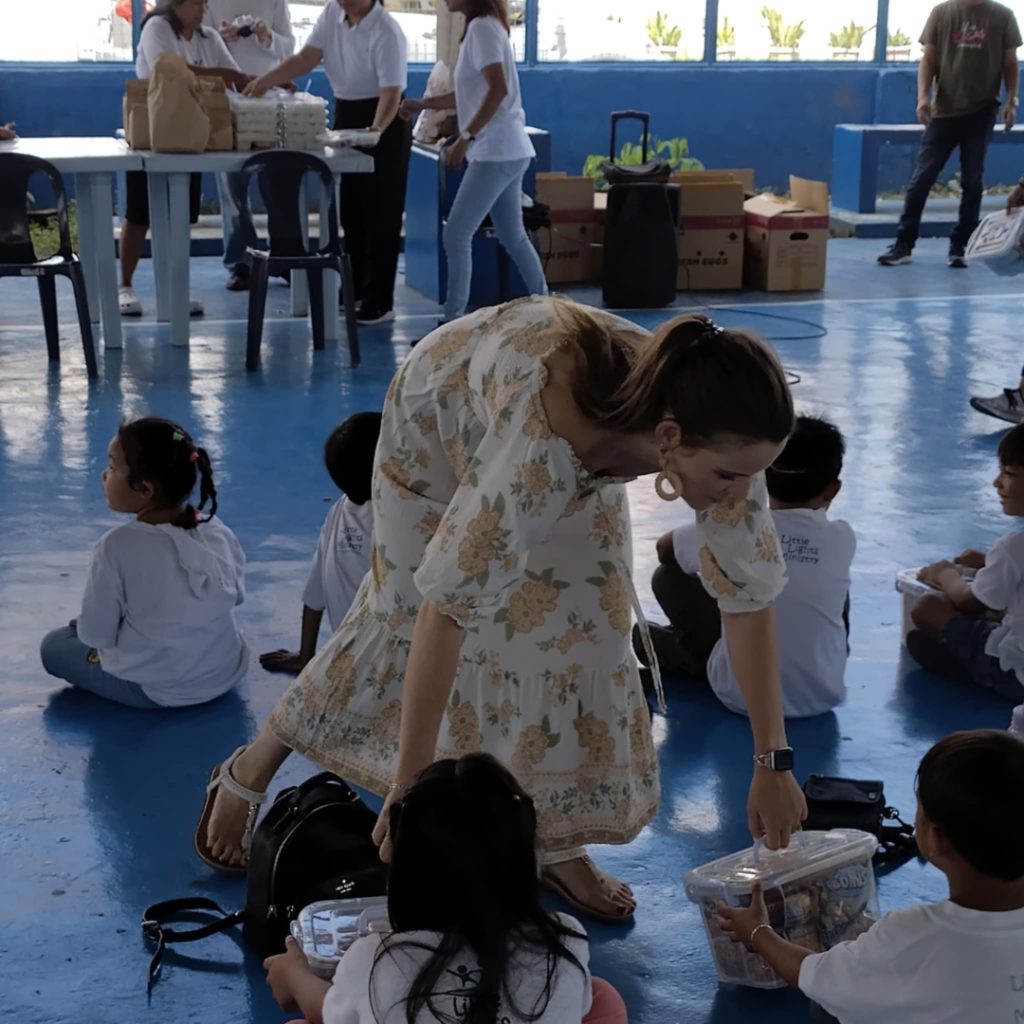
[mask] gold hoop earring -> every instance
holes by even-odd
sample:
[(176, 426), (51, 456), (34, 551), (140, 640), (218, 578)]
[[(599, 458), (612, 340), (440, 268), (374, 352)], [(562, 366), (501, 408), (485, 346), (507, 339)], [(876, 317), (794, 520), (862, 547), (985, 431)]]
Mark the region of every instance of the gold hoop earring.
[[(655, 489), (658, 496), (665, 501), (674, 501), (682, 496), (682, 478), (673, 471), (663, 468), (658, 474), (655, 481)], [(672, 489), (668, 491), (667, 485)]]

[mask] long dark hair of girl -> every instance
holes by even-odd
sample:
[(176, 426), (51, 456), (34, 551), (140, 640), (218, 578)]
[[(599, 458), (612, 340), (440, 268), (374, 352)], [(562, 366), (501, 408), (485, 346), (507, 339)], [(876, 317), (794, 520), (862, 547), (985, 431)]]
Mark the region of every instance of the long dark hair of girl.
[[(185, 504), (182, 514), (171, 524), (186, 529), (193, 529), (201, 522), (210, 522), (217, 510), (217, 498), (209, 456), (203, 448), (196, 446), (188, 433), (180, 426), (171, 421), (155, 417), (146, 417), (119, 425), (117, 436), (125, 457), (131, 486), (136, 488), (145, 482), (153, 487), (155, 500), (164, 506), (176, 506), (187, 501), (198, 481), (200, 485), (200, 499), (198, 505)], [(205, 518), (200, 514), (208, 502), (209, 506)]]
[[(476, 18), (490, 16), (496, 18), (503, 26), (508, 34), (512, 31), (506, 0), (466, 0), (464, 14), (467, 29), (470, 22)], [(462, 38), (465, 39), (465, 29)]]
[[(176, 36), (180, 38), (183, 33), (183, 27), (175, 9), (182, 4), (185, 0), (158, 0), (157, 4), (144, 18), (141, 24), (140, 32), (152, 18), (163, 17), (171, 26)], [(198, 35), (205, 38), (206, 34), (205, 29), (201, 26), (195, 30)]]
[[(476, 990), (467, 991), (468, 1007), (458, 1024), (495, 1024), (502, 1000), (517, 1018), (534, 1022), (546, 1011), (562, 961), (582, 971), (582, 965), (565, 944), (566, 939), (583, 937), (546, 912), (540, 903), (536, 849), (536, 815), (532, 801), (508, 770), (489, 754), (471, 754), (461, 758), (437, 761), (420, 773), (406, 794), (391, 806), (390, 827), (393, 849), (388, 888), (388, 909), (394, 932), (378, 953), (374, 965), (401, 947), (428, 950), (430, 955), (414, 979), (405, 1002), (406, 1024), (415, 1024), (421, 1013), (442, 1022), (456, 1024), (434, 996), (448, 963), (461, 952), (471, 951), (480, 966)], [(546, 981), (535, 1006), (516, 1007), (509, 988), (513, 955), (534, 954), (546, 962)], [(414, 929), (438, 932), (443, 936), (437, 948), (401, 936)]]

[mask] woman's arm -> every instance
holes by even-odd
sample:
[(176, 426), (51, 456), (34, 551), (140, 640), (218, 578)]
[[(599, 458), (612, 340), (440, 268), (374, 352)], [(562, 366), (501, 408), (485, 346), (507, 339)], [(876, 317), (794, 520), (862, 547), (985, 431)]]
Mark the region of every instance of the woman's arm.
[(378, 102), (371, 127), (371, 130), (383, 133), (390, 125), (398, 114), (401, 103), (401, 87), (385, 87), (380, 89)]
[(198, 76), (223, 79), (226, 86), (233, 87), (239, 92), (243, 91), (252, 79), (252, 77), (238, 70), (225, 67), (215, 68), (193, 65), (188, 65), (189, 69)]
[(320, 64), (323, 58), (323, 50), (307, 45), (295, 55), (286, 59), (266, 73), (250, 82), (245, 90), (246, 95), (260, 97), (271, 88), (289, 83), (295, 78), (308, 73)]
[[(779, 673), (774, 608), (770, 606), (750, 613), (722, 613), (723, 634), (727, 643), (731, 664), (746, 705), (751, 726), (755, 755), (787, 746)], [(791, 771), (781, 772), (755, 765), (748, 800), (748, 824), (754, 837), (762, 836), (770, 850), (787, 846), (791, 835), (806, 816), (806, 801)]]
[(390, 804), (421, 770), (434, 761), (440, 726), (456, 674), (461, 637), (461, 627), (452, 619), (442, 613), (434, 602), (425, 599), (421, 604), (414, 627), (403, 685), (399, 749), (394, 781), (397, 788), (389, 791), (373, 834), (374, 841), (381, 847), (381, 858), (390, 861), (390, 841), (387, 835)]
[[(488, 86), (488, 90), (476, 113), (463, 130), (472, 136), (476, 136), (494, 116), (508, 92), (508, 88), (502, 64), (492, 64), (484, 67), (481, 72)], [(451, 167), (461, 167), (470, 142), (460, 137), (449, 147), (443, 151), (442, 160)]]

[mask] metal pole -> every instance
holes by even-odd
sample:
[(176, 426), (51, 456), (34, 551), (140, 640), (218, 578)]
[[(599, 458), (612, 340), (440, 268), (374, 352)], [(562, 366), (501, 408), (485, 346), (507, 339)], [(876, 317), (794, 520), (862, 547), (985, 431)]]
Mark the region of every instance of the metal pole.
[(142, 22), (145, 15), (145, 0), (132, 0), (132, 51), (134, 60), (137, 54)]
[(539, 7), (538, 0), (525, 0), (524, 16), (525, 28), (525, 64), (532, 67), (538, 63), (538, 21)]
[(889, 14), (889, 0), (877, 0), (876, 32), (875, 53), (874, 58), (876, 62), (882, 63), (886, 60)]
[(703, 60), (708, 63), (714, 63), (716, 59), (718, 14), (719, 5), (718, 0), (705, 0), (705, 24), (704, 55)]

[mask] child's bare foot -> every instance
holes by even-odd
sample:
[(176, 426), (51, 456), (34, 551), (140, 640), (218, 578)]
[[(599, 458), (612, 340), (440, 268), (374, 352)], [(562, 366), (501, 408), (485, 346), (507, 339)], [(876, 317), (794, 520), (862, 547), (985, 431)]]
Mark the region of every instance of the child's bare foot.
[(251, 748), (241, 747), (223, 763), (212, 771), (203, 810), (195, 833), (195, 848), (201, 859), (216, 870), (244, 871), (248, 856), (247, 851), (260, 806), (266, 799), (266, 792), (253, 788), (261, 782), (250, 768), (247, 772), (246, 755), (251, 755)]
[(580, 911), (601, 920), (612, 922), (625, 922), (635, 912), (636, 904), (631, 888), (610, 875), (600, 870), (588, 856), (578, 858), (545, 867), (541, 877), (543, 883)]

